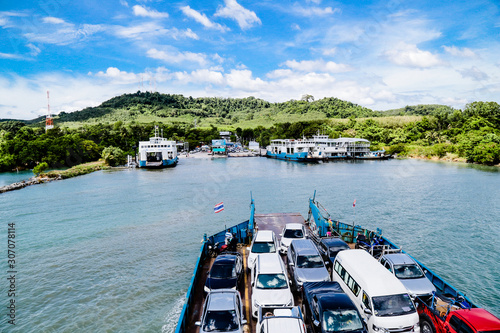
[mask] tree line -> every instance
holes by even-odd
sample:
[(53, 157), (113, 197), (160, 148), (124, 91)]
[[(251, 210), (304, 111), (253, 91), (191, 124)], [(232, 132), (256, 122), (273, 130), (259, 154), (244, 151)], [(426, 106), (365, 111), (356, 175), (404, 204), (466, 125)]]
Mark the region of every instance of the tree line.
[[(371, 141), (372, 149), (387, 148), (389, 153), (397, 153), (401, 155), (409, 155), (413, 154), (442, 157), (450, 153), (471, 162), (486, 164), (500, 164), (500, 106), (494, 102), (475, 102), (467, 105), (464, 110), (440, 109), (436, 112), (423, 116), (420, 120), (401, 124), (394, 124), (379, 116), (364, 119), (351, 115), (347, 121), (340, 122), (333, 119), (310, 121), (276, 123), (270, 127), (238, 128), (232, 129), (238, 139), (246, 144), (251, 140), (256, 140), (263, 148), (273, 139), (310, 137), (319, 131), (332, 137), (361, 137)], [(17, 121), (0, 122), (0, 171), (8, 171), (18, 168), (31, 169), (43, 161), (53, 168), (70, 166), (99, 159), (105, 148), (115, 147), (130, 155), (135, 155), (137, 142), (146, 140), (154, 134), (154, 123), (145, 124), (116, 122), (112, 124), (85, 124), (78, 128), (72, 129), (58, 126), (46, 132), (43, 127), (30, 125)], [(208, 143), (219, 137), (219, 129), (213, 125), (208, 128), (195, 128), (192, 124), (176, 123), (167, 125), (161, 124), (163, 136), (174, 140), (188, 142), (191, 148)], [(111, 103), (122, 103), (121, 96)], [(308, 101), (300, 101), (296, 106)]]

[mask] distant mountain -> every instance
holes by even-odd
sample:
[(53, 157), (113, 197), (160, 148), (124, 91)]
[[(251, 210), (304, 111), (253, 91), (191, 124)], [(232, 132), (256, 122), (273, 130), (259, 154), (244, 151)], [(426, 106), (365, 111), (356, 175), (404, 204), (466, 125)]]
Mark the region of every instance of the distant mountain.
[(449, 113), (449, 114), (453, 113), (456, 109), (448, 106), (435, 104), (427, 104), (425, 105), (407, 106), (403, 108), (389, 110), (379, 112), (384, 116), (390, 116), (413, 115), (419, 115), (421, 116), (434, 115), (442, 113)]

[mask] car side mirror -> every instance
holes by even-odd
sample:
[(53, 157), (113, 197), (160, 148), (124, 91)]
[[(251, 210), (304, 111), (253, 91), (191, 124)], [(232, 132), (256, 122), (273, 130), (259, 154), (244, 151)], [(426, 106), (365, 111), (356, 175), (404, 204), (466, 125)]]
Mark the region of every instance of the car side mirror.
[(314, 320), (313, 322), (314, 326), (319, 326), (320, 324), (321, 323), (317, 320)]
[(289, 262), (289, 264), (288, 262), (289, 266), (292, 266), (293, 268), (294, 264), (293, 262)]
[(246, 250), (249, 251), (251, 250), (250, 247), (246, 247)]
[(281, 233), (278, 235), (281, 237), (284, 235)]
[(370, 309), (366, 308), (364, 309), (364, 313), (368, 315), (372, 315), (372, 311)]
[(242, 325), (243, 325), (247, 324), (247, 320), (243, 319), (242, 321)]
[(198, 321), (196, 322), (195, 323), (196, 326), (201, 326), (201, 321)]

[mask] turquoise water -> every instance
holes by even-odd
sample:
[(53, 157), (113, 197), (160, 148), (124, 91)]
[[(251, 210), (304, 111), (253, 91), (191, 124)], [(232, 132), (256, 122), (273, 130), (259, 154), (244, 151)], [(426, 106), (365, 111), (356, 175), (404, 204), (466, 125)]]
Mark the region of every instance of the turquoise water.
[[(76, 178), (39, 185), (0, 195), (0, 246), (4, 246), (0, 277), (1, 332), (173, 332), (183, 303), (204, 233), (212, 234), (249, 218), (250, 190), (255, 200), (257, 213), (284, 212), (299, 212), (307, 217), (308, 199), (317, 189), (317, 198), (334, 217), (373, 229), (382, 228), (386, 236), (468, 295), (474, 301), (500, 317), (500, 306), (497, 300), (500, 295), (500, 172), (495, 168), (479, 168), (465, 165), (406, 160), (343, 162), (320, 164), (300, 164), (260, 158), (231, 158), (224, 160), (182, 159), (177, 167), (155, 171), (127, 169), (98, 172)], [(16, 223), (16, 327), (6, 324), (7, 288), (7, 223)], [(226, 209), (220, 214), (213, 214), (213, 206), (222, 200)], [(355, 213), (352, 205), (356, 198)]]

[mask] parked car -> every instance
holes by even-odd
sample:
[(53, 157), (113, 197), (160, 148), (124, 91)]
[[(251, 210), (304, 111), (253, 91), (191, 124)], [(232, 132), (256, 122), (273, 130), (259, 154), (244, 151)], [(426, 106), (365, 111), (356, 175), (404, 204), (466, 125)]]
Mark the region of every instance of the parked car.
[(247, 250), (249, 251), (248, 258), (248, 269), (252, 269), (255, 263), (256, 258), (259, 254), (268, 253), (277, 253), (278, 249), (278, 245), (276, 237), (273, 231), (269, 230), (260, 230), (255, 233), (253, 238), (251, 246)]
[(202, 313), (201, 320), (195, 323), (195, 324), (200, 327), (199, 333), (212, 332), (226, 332), (243, 333), (243, 326), (248, 322), (244, 319), (243, 312), (243, 308), (239, 291), (231, 289), (219, 289), (209, 292), (205, 301)]
[(264, 308), (260, 307), (258, 311), (257, 333), (307, 333), (300, 307), (296, 306), (295, 307), (273, 308)]
[(436, 292), (436, 288), (432, 283), (425, 275), (423, 271), (416, 261), (407, 254), (405, 253), (392, 253), (388, 254), (385, 254), (380, 257), (380, 263), (399, 279), (407, 289), (409, 294), (413, 297), (418, 296), (429, 296)]
[(306, 282), (303, 286), (303, 312), (314, 333), (331, 333), (336, 332), (367, 333), (368, 331), (364, 322), (356, 307), (347, 295), (343, 291), (338, 282)]
[(329, 263), (330, 267), (332, 267), (334, 261), (337, 254), (341, 251), (350, 249), (349, 245), (346, 242), (339, 238), (322, 238), (318, 244), (318, 249), (324, 260), (324, 261)]
[(280, 233), (281, 238), (280, 243), (280, 253), (286, 254), (289, 246), (292, 240), (297, 239), (305, 239), (306, 235), (305, 226), (299, 223), (287, 223), (283, 229), (281, 235)]
[(290, 274), (290, 278), (297, 291), (300, 291), (304, 282), (309, 282), (330, 281), (330, 276), (326, 268), (322, 258), (313, 242), (309, 239), (299, 239), (291, 241), (287, 256), (288, 269)]
[(215, 289), (236, 289), (241, 279), (243, 268), (243, 262), (241, 254), (237, 253), (227, 254), (219, 255), (215, 260), (209, 272), (205, 283), (204, 290), (207, 293)]
[(258, 255), (255, 264), (252, 269), (251, 274), (251, 280), (252, 294), (251, 298), (252, 310), (252, 317), (258, 318), (258, 309), (261, 307), (288, 307), (294, 305), (294, 301), (286, 271), (283, 261), (278, 253), (266, 253)]

